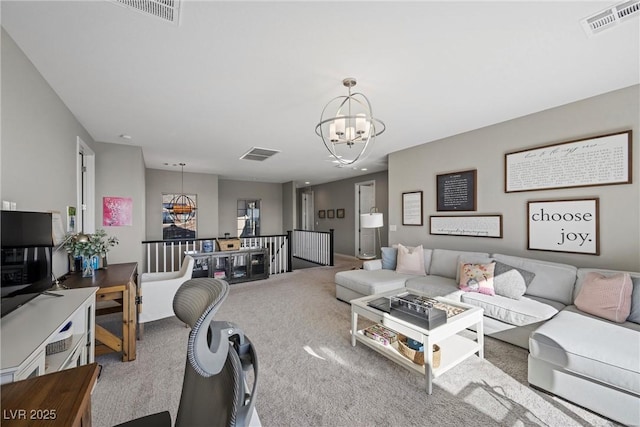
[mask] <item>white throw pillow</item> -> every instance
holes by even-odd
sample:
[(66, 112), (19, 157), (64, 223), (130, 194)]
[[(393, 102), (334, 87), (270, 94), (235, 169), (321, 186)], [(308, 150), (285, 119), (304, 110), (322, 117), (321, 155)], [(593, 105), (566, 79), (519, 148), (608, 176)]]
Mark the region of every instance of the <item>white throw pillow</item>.
[(417, 275), (425, 276), (424, 251), (422, 245), (410, 249), (398, 243), (398, 250), (396, 272), (404, 274)]

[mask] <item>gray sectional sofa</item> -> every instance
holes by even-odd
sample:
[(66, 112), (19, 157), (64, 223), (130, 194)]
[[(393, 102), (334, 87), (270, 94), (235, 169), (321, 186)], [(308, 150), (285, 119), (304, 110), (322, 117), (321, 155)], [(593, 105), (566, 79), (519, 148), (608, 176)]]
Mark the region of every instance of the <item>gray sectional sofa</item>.
[[(529, 350), (528, 379), (531, 385), (559, 396), (623, 424), (640, 426), (640, 324), (632, 322), (617, 323), (582, 312), (573, 303), (581, 288), (585, 275), (593, 270), (609, 276), (616, 271), (579, 268), (569, 265), (507, 255), (439, 249), (424, 249), (425, 275), (398, 274), (387, 258), (384, 267), (381, 259), (364, 262), (363, 269), (338, 272), (335, 277), (337, 299), (347, 302), (359, 297), (405, 287), (418, 290), (430, 296), (441, 296), (484, 308), (484, 333)], [(535, 274), (521, 297), (516, 299), (500, 295), (486, 295), (474, 292), (464, 292), (457, 287), (460, 261), (474, 263), (494, 261)], [(632, 313), (640, 311), (640, 273), (630, 273), (635, 291), (632, 300)]]

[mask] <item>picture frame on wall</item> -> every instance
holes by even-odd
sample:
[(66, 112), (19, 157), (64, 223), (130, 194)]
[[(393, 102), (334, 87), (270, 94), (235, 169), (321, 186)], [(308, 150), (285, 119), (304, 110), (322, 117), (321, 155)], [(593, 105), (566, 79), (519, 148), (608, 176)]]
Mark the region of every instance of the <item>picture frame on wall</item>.
[(503, 238), (502, 214), (490, 214), (488, 215), (438, 215), (430, 216), (430, 234), (435, 235), (465, 236), (472, 237)]
[(336, 210), (336, 217), (339, 218), (344, 218), (345, 216), (345, 209), (341, 208)]
[(423, 226), (423, 191), (413, 191), (411, 192), (402, 192), (402, 225), (415, 226)]
[(599, 255), (599, 198), (594, 198), (584, 199), (530, 201), (527, 210), (528, 233), (527, 231), (528, 249), (557, 252), (562, 252), (582, 254)]
[(505, 154), (505, 193), (606, 185), (625, 184), (632, 183), (632, 130), (531, 148)]
[(318, 213), (318, 218), (322, 218), (321, 219), (325, 218), (325, 210), (319, 210)]
[(327, 218), (334, 218), (335, 216), (335, 210), (333, 209), (328, 209), (327, 212)]
[(436, 175), (437, 198), (437, 211), (477, 211), (477, 169), (464, 171)]

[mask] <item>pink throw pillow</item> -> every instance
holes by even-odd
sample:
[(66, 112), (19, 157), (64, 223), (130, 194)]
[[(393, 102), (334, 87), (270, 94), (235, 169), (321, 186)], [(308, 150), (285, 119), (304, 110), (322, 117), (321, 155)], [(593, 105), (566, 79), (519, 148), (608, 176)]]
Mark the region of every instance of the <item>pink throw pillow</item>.
[(495, 295), (495, 291), (493, 282), (494, 280), (495, 261), (490, 263), (484, 264), (464, 263), (460, 265), (459, 284), (460, 289), (466, 292), (477, 292), (488, 295)]
[(404, 274), (425, 276), (426, 274), (425, 270), (424, 251), (422, 245), (410, 249), (398, 243), (398, 247), (396, 272)]
[(575, 300), (576, 307), (582, 311), (599, 317), (619, 323), (624, 323), (629, 315), (631, 308), (631, 297), (633, 286), (629, 273), (622, 273), (606, 276), (596, 272), (590, 272), (585, 277), (580, 291)]

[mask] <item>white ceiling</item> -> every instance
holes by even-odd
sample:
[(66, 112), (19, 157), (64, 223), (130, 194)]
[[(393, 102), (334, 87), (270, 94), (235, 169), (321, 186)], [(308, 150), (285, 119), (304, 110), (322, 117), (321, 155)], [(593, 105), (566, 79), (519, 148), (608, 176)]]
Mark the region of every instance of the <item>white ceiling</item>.
[[(637, 17), (590, 38), (581, 29), (580, 20), (616, 3), (587, 1), (505, 2), (377, 2), (183, 1), (179, 27), (106, 1), (1, 1), (1, 23), (95, 141), (141, 145), (147, 168), (178, 170), (173, 163), (186, 162), (185, 172), (217, 173), (221, 178), (270, 182), (320, 183), (385, 170), (388, 153), (640, 83), (639, 21)], [(388, 128), (376, 141), (370, 156), (358, 165), (366, 171), (335, 167), (314, 129), (325, 104), (335, 96), (347, 94), (341, 79), (350, 76), (358, 78), (357, 89), (369, 97), (376, 115)], [(253, 146), (282, 151), (263, 163), (238, 159)], [(129, 142), (118, 137), (123, 133), (133, 136)]]

